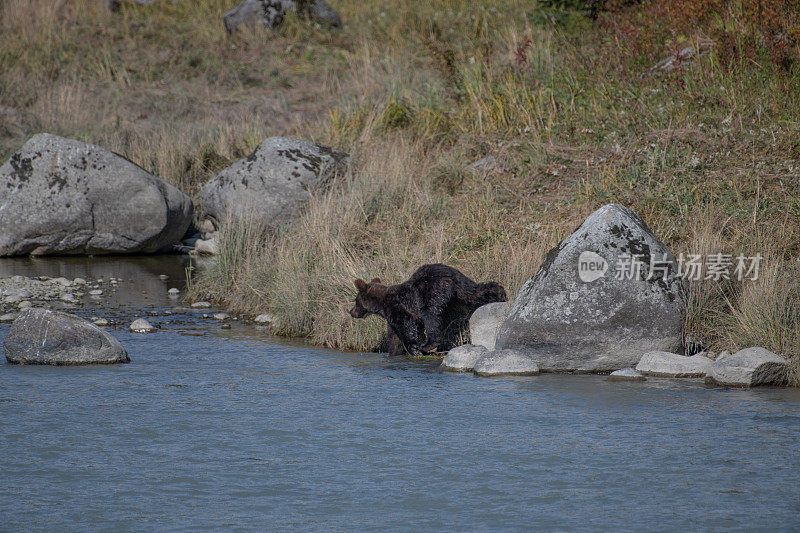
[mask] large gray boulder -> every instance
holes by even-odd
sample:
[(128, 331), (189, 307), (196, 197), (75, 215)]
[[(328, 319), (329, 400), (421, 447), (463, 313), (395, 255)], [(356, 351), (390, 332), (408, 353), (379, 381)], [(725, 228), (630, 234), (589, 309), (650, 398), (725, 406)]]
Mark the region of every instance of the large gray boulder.
[(273, 29), (280, 27), (284, 21), (286, 12), (293, 12), (302, 17), (308, 16), (310, 20), (324, 26), (341, 27), (341, 19), (339, 15), (326, 0), (245, 0), (222, 16), (226, 30), (231, 33), (244, 26), (261, 26)]
[[(514, 349), (522, 351), (536, 360), (543, 371), (601, 372), (636, 366), (643, 353), (651, 351), (680, 351), (682, 343), (683, 301), (683, 282), (674, 256), (654, 235), (638, 215), (619, 204), (609, 204), (594, 212), (577, 230), (549, 252), (536, 274), (526, 282), (516, 298), (498, 334), (496, 349)], [(632, 258), (635, 254), (643, 265), (637, 268)], [(629, 272), (626, 265), (635, 266)]]
[(232, 33), (241, 27), (246, 26), (254, 26), (258, 25), (266, 27), (270, 29), (276, 29), (282, 24), (285, 16), (285, 8), (280, 0), (245, 0), (238, 5), (224, 14), (223, 19), (224, 25), (228, 33)]
[(740, 387), (748, 387), (764, 385), (785, 385), (789, 374), (789, 363), (785, 358), (761, 347), (750, 347), (719, 359), (712, 364), (707, 372), (706, 383), (713, 384)]
[(702, 355), (686, 356), (667, 352), (657, 351), (653, 351), (644, 354), (635, 369), (646, 376), (683, 378), (694, 377), (704, 377), (714, 361)]
[(10, 363), (25, 364), (69, 365), (126, 363), (130, 360), (124, 348), (118, 340), (93, 324), (79, 317), (65, 313), (37, 308), (31, 308), (22, 312), (12, 325), (4, 341), (5, 356)]
[(457, 372), (463, 372), (472, 371), (479, 358), (487, 352), (486, 348), (482, 346), (478, 346), (470, 344), (466, 344), (454, 348), (449, 351), (443, 359), (441, 366), (442, 370)]
[(190, 197), (124, 158), (101, 147), (48, 134), (38, 134), (33, 137), (0, 168), (0, 178), (5, 186), (0, 188), (0, 256), (65, 254), (147, 253), (171, 250), (184, 234), (191, 221), (193, 208)]
[(333, 176), (344, 171), (348, 160), (345, 153), (304, 140), (284, 137), (271, 137), (262, 142), (250, 156), (239, 160), (205, 184), (201, 192), (204, 211), (218, 226), (229, 219), (256, 219), (273, 229), (292, 219), (298, 211), (308, 200), (315, 189), (323, 185)]
[(505, 319), (506, 314), (510, 306), (510, 302), (494, 302), (482, 306), (475, 310), (469, 319), (470, 339), (472, 344), (485, 347), (489, 351), (494, 350), (496, 338), (500, 327)]
[(476, 362), (474, 366), (474, 374), (485, 377), (507, 375), (538, 375), (540, 371), (538, 364), (533, 359), (522, 353), (515, 350), (505, 349), (487, 352), (480, 357)]

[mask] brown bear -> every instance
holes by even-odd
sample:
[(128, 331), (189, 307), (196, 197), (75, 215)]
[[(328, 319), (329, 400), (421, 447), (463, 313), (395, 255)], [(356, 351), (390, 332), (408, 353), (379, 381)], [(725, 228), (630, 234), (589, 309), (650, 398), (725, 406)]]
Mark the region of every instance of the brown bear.
[(387, 337), (389, 356), (397, 356), (406, 353), (417, 356), (436, 351), (450, 349), (457, 344), (461, 335), (467, 330), (469, 317), (479, 307), (488, 303), (507, 301), (505, 289), (497, 282), (476, 283), (455, 268), (440, 263), (421, 266), (405, 283), (389, 286), (383, 285), (379, 278), (374, 278), (369, 284), (358, 278), (354, 283), (358, 291), (354, 307), (349, 311), (352, 318), (362, 318), (370, 314), (379, 315), (387, 321)]

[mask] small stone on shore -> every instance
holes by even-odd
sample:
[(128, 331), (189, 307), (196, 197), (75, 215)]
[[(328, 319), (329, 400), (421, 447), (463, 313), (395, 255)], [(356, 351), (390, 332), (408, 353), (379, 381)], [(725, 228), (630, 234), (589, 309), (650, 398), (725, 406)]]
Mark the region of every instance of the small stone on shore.
[(100, 289), (89, 290), (89, 295), (94, 296), (99, 296), (103, 294), (103, 291)]
[(203, 255), (217, 255), (218, 251), (218, 247), (217, 240), (212, 238), (205, 240), (200, 239), (196, 241), (194, 250), (196, 254)]
[(741, 350), (722, 359), (718, 359), (709, 369), (706, 379), (706, 384), (740, 387), (749, 387), (769, 385), (780, 386), (786, 385), (789, 368), (789, 361), (782, 356), (760, 347), (749, 347)]
[(110, 323), (107, 319), (103, 318), (95, 318), (97, 319), (93, 319), (93, 323), (98, 326), (106, 326)]
[(5, 313), (7, 314), (0, 315), (0, 322), (9, 322), (13, 321), (17, 318), (18, 314), (14, 313)]
[(176, 295), (180, 293), (180, 290), (176, 288), (171, 288), (168, 290), (168, 294), (172, 295)]
[(636, 370), (647, 376), (677, 378), (690, 378), (705, 377), (706, 373), (714, 361), (702, 355), (687, 356), (661, 351), (652, 351), (644, 354), (636, 366)]
[(265, 314), (261, 314), (255, 317), (254, 322), (258, 324), (265, 324), (274, 323), (275, 319), (273, 315), (266, 313)]
[(474, 368), (476, 363), (480, 357), (488, 351), (485, 346), (479, 345), (466, 344), (457, 347), (450, 350), (444, 358), (441, 365), (442, 370), (457, 372), (471, 372)]
[(212, 307), (210, 303), (206, 301), (199, 301), (191, 304), (192, 309), (193, 308), (207, 308)]
[(218, 313), (213, 315), (213, 318), (217, 320), (225, 320), (231, 317), (230, 316), (230, 315), (226, 313)]
[(484, 377), (510, 375), (538, 375), (540, 371), (538, 364), (531, 358), (515, 350), (507, 349), (485, 352), (476, 362), (474, 366), (474, 374)]

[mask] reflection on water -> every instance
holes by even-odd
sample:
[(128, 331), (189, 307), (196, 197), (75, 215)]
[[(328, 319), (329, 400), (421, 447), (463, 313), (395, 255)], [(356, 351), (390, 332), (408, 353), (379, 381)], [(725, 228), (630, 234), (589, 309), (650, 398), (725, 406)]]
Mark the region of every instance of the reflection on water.
[[(376, 354), (340, 353), (272, 339), (251, 326), (235, 323), (230, 331), (189, 311), (182, 314), (150, 317), (162, 329), (146, 336), (111, 329), (131, 353), (132, 364), (102, 367), (33, 367), (0, 365), (0, 480), (0, 530), (146, 529), (257, 530), (269, 529), (338, 530), (391, 528), (404, 530), (565, 529), (661, 530), (759, 528), (792, 529), (800, 526), (800, 391), (783, 389), (739, 390), (707, 387), (695, 380), (650, 380), (644, 383), (612, 383), (599, 376), (548, 375), (502, 379), (486, 379), (436, 372), (429, 363), (387, 360)], [(141, 276), (158, 279), (166, 265), (137, 265)], [(43, 275), (92, 276), (66, 271)], [(129, 302), (129, 315), (145, 312)], [(147, 301), (148, 311), (164, 310)], [(105, 270), (101, 276), (126, 277)]]
[(185, 255), (122, 256), (15, 258), (0, 258), (0, 277), (19, 275), (30, 277), (45, 276), (51, 277), (82, 278), (90, 281), (100, 279), (108, 281), (111, 276), (120, 279), (113, 294), (107, 294), (97, 302), (111, 308), (132, 306), (137, 307), (167, 305), (176, 300), (168, 298), (167, 289), (174, 287), (184, 289), (186, 285), (186, 270), (190, 265), (189, 257)]

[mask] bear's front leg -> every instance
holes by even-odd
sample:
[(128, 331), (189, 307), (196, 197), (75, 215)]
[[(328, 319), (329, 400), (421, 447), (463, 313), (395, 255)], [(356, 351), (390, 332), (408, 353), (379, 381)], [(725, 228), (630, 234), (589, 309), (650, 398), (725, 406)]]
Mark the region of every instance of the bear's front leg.
[(441, 327), (442, 323), (441, 316), (441, 311), (435, 311), (427, 313), (423, 319), (426, 338), (425, 345), (421, 348), (423, 352), (435, 352), (438, 348), (443, 339), (443, 335)]
[(412, 356), (419, 356), (424, 355), (419, 348), (422, 342), (420, 331), (420, 323), (407, 313), (401, 311), (387, 315), (387, 322), (389, 326), (395, 333), (404, 349), (409, 352)]
[(388, 355), (390, 357), (397, 357), (405, 355), (406, 350), (401, 341), (399, 337), (390, 325), (387, 325), (387, 333)]

